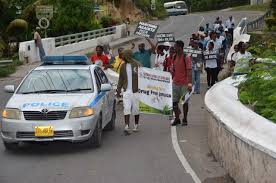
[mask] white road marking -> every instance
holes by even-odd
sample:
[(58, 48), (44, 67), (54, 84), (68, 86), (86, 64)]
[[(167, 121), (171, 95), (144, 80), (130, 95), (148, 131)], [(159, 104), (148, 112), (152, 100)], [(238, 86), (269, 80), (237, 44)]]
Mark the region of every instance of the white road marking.
[(178, 142), (176, 127), (174, 126), (172, 127), (171, 128), (171, 135), (173, 146), (174, 149), (176, 153), (178, 158), (182, 164), (182, 165), (186, 171), (186, 172), (190, 174), (193, 179), (195, 183), (201, 183), (201, 181), (194, 171), (191, 167), (187, 160), (182, 152)]
[(187, 140), (180, 140), (179, 142), (183, 143), (187, 142)]

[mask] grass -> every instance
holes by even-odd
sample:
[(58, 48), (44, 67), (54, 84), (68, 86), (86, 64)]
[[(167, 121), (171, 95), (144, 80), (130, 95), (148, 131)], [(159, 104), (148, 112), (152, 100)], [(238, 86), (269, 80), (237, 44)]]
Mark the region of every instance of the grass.
[(233, 11), (260, 11), (265, 12), (270, 9), (270, 3), (264, 3), (266, 4), (258, 5), (247, 5), (234, 7), (230, 10)]
[(14, 59), (13, 57), (13, 63), (11, 64), (5, 65), (7, 66), (0, 67), (0, 78), (5, 77), (7, 77), (12, 74), (15, 73), (17, 66), (21, 65), (22, 64), (16, 56)]

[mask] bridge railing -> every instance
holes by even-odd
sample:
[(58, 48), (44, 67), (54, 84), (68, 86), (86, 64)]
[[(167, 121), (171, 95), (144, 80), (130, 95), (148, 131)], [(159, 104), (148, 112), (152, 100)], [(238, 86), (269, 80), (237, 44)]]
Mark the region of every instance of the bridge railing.
[(55, 40), (55, 46), (57, 47), (66, 45), (74, 43), (77, 43), (83, 41), (90, 40), (105, 36), (115, 34), (116, 32), (116, 27), (110, 27), (106, 28), (90, 31), (73, 34), (56, 37), (54, 38)]
[(266, 18), (272, 15), (272, 10), (268, 10), (270, 11), (267, 11), (264, 15), (253, 21), (248, 23), (247, 26), (247, 32), (250, 32), (263, 29), (265, 25), (265, 18)]

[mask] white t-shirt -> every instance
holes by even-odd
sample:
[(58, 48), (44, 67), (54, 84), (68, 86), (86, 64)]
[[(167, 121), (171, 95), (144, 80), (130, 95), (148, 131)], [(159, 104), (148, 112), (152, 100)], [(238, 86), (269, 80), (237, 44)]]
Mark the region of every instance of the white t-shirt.
[(231, 24), (234, 24), (235, 22), (233, 18), (231, 22), (229, 18), (226, 22), (226, 27), (228, 28), (232, 28), (236, 27)]
[(155, 65), (159, 65), (157, 66), (154, 67), (159, 70), (163, 70), (163, 64), (166, 58), (166, 57), (165, 53), (164, 55), (157, 54), (156, 57), (155, 61)]
[(126, 68), (127, 76), (128, 83), (126, 92), (132, 93), (133, 92), (132, 85), (132, 68), (131, 64), (127, 63), (129, 64), (126, 64)]
[(246, 53), (242, 54), (239, 52), (234, 55), (233, 54), (232, 60), (236, 62), (241, 59), (245, 58), (245, 59), (253, 57), (251, 56), (253, 55), (249, 52), (245, 51), (245, 52)]

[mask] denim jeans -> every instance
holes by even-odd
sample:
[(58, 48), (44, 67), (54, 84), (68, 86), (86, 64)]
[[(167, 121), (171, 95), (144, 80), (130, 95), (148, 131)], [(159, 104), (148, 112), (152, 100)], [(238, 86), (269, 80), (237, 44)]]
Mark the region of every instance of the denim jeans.
[(195, 93), (200, 93), (200, 76), (201, 72), (197, 70), (195, 65), (193, 65), (192, 70), (192, 80), (193, 84), (195, 87)]
[(42, 43), (40, 44), (38, 44), (39, 54), (41, 60), (42, 62), (45, 55), (45, 53)]

